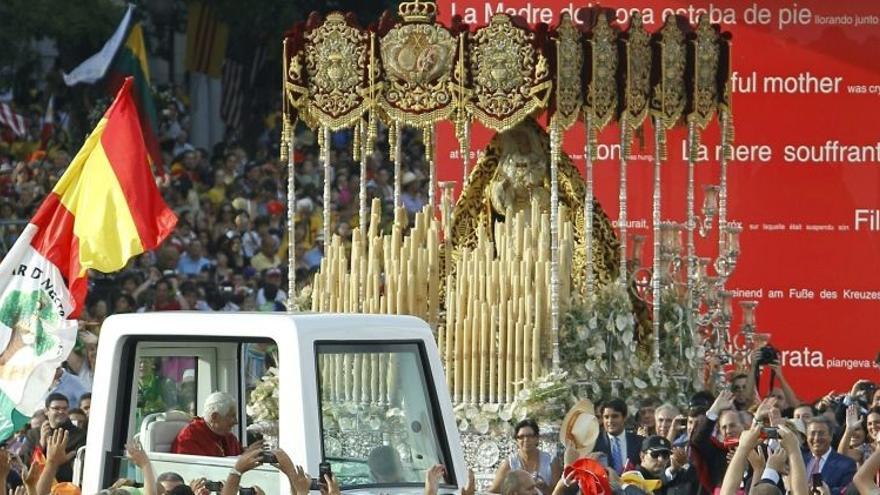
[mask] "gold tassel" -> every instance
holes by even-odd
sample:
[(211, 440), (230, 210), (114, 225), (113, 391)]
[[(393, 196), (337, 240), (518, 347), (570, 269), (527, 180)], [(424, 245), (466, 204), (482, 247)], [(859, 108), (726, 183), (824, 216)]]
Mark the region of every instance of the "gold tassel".
[(432, 129), (430, 125), (421, 129), (422, 133), (422, 139), (424, 147), (424, 155), (426, 163), (430, 163), (433, 159), (433, 152)]
[(699, 149), (701, 141), (701, 134), (698, 126), (694, 126), (694, 131), (690, 145), (689, 150), (689, 157), (692, 162), (697, 162), (699, 154)]
[(352, 159), (355, 161), (360, 161), (362, 132), (363, 122), (361, 118), (353, 128), (352, 151)]
[(630, 154), (631, 148), (631, 144), (633, 137), (633, 131), (631, 126), (627, 123), (621, 122), (621, 125), (624, 125), (623, 143), (621, 143), (621, 149), (622, 157), (627, 158)]
[(597, 154), (597, 145), (598, 147), (597, 131), (596, 127), (592, 126), (588, 129), (588, 141), (590, 148), (591, 152), (591, 156), (593, 156), (595, 161)]
[(391, 122), (387, 128), (389, 148), (389, 152), (392, 157), (392, 161), (396, 160), (395, 153), (398, 136), (398, 127), (396, 122)]
[[(664, 161), (668, 159), (667, 140), (667, 134), (665, 128), (661, 128), (658, 134), (657, 151), (661, 160)], [(659, 122), (659, 118), (655, 122)]]

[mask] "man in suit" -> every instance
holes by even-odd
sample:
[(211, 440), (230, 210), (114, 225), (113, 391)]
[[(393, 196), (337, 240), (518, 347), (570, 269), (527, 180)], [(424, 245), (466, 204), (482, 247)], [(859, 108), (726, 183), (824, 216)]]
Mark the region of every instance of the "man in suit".
[[(721, 485), (728, 466), (728, 453), (733, 451), (740, 435), (744, 428), (744, 422), (740, 412), (734, 409), (734, 394), (729, 391), (722, 391), (705, 414), (697, 420), (690, 438), (691, 456), (700, 484), (698, 493), (702, 495), (711, 493)], [(721, 439), (716, 438), (714, 434), (716, 426), (721, 434)]]
[(810, 453), (805, 454), (805, 460), (808, 479), (816, 474), (820, 474), (824, 484), (830, 489), (831, 493), (839, 493), (849, 485), (857, 471), (857, 467), (854, 461), (848, 457), (839, 454), (831, 448), (832, 433), (833, 429), (829, 420), (821, 415), (809, 421), (807, 427), (807, 445)]
[(604, 403), (601, 408), (601, 419), (604, 429), (600, 433), (593, 450), (595, 452), (602, 452), (606, 454), (609, 460), (609, 466), (619, 474), (626, 470), (631, 469), (639, 465), (641, 448), (644, 438), (634, 433), (625, 431), (624, 427), (627, 415), (627, 405), (623, 400), (616, 398)]

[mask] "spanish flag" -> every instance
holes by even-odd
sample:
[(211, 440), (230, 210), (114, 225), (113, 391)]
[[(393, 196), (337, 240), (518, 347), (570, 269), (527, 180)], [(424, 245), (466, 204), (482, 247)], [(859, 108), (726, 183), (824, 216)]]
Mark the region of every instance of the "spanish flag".
[(87, 290), (87, 269), (112, 272), (122, 269), (130, 258), (158, 246), (175, 227), (177, 219), (161, 198), (152, 174), (137, 109), (132, 97), (132, 78), (124, 81), (113, 103), (0, 265), (0, 442), (27, 421), (34, 410), (38, 409), (54, 378), (56, 368), (65, 360), (75, 343), (78, 316), (83, 306)]

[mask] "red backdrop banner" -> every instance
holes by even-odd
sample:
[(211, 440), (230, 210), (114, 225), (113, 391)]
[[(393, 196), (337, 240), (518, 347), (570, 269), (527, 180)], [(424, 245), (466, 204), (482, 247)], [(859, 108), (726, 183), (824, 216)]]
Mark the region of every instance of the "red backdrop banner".
[[(874, 363), (880, 348), (880, 129), (876, 122), (880, 108), (880, 61), (875, 52), (880, 43), (880, 12), (874, 2), (802, 0), (749, 2), (719, 1), (708, 3), (617, 1), (617, 25), (627, 27), (632, 10), (640, 11), (649, 31), (657, 31), (667, 11), (688, 17), (693, 25), (704, 11), (733, 36), (733, 112), (736, 129), (735, 156), (728, 170), (729, 218), (743, 225), (741, 257), (728, 286), (739, 300), (758, 300), (758, 332), (771, 334), (771, 344), (781, 350), (785, 376), (803, 399), (814, 399), (832, 389), (846, 391), (858, 377), (880, 379)], [(496, 11), (525, 17), (530, 23), (545, 22), (555, 26), (561, 12), (594, 5), (558, 0), (439, 0), (439, 20), (448, 24), (454, 14), (471, 24), (484, 25)], [(628, 232), (647, 235), (646, 247), (651, 246), (652, 150), (649, 143), (633, 147), (628, 173)], [(665, 220), (685, 221), (687, 175), (684, 128), (669, 133), (669, 158), (662, 166), (662, 215)], [(618, 216), (619, 132), (613, 123), (600, 134), (599, 159), (595, 161), (596, 196), (613, 220)], [(451, 124), (438, 125), (438, 180), (462, 181), (462, 166)], [(696, 167), (697, 184), (718, 184), (719, 170), (716, 146), (720, 143), (717, 122), (704, 132), (702, 160)], [(579, 123), (565, 134), (564, 149), (583, 172), (584, 129)], [(493, 134), (476, 122), (473, 126), (471, 151), (475, 153), (486, 145)], [(717, 232), (696, 242), (701, 256), (716, 256)], [(702, 204), (702, 190), (697, 191), (696, 206)], [(650, 248), (642, 256), (650, 264)], [(739, 311), (732, 326), (739, 327)]]

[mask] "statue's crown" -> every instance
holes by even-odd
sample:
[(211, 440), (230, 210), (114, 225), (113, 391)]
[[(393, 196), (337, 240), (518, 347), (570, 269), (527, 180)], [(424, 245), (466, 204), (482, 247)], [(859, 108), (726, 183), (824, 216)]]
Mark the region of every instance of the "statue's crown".
[(407, 22), (432, 22), (436, 16), (437, 10), (436, 3), (432, 1), (413, 0), (413, 1), (399, 3), (398, 12), (401, 18)]

